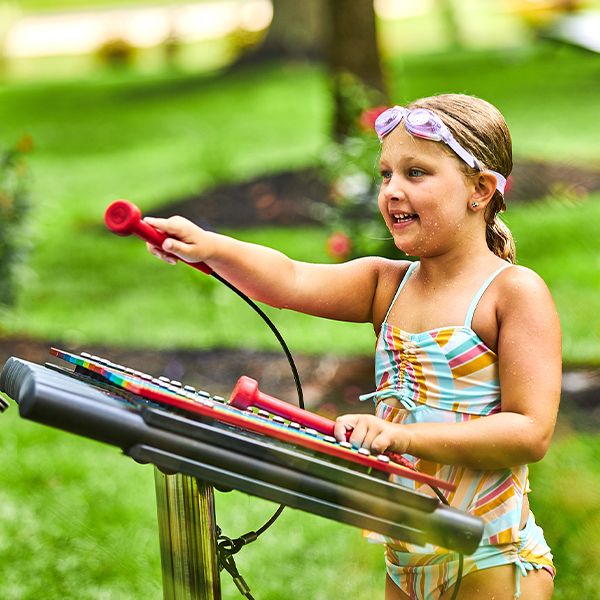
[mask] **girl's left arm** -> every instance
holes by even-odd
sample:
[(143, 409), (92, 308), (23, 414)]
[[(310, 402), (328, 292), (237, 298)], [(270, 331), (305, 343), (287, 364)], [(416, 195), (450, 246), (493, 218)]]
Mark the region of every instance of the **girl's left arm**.
[(499, 326), (498, 349), (501, 396), (501, 412), (481, 418), (455, 424), (425, 423), (402, 425), (386, 422), (373, 416), (357, 415), (345, 415), (337, 420), (336, 435), (340, 440), (348, 429), (353, 429), (350, 441), (378, 452), (391, 451), (406, 453), (436, 462), (447, 464), (459, 464), (478, 469), (497, 469), (539, 461), (545, 454), (551, 441), (557, 416), (561, 383), (561, 337), (559, 319), (551, 296), (543, 280), (530, 270), (519, 267), (507, 270), (498, 294), (497, 317)]

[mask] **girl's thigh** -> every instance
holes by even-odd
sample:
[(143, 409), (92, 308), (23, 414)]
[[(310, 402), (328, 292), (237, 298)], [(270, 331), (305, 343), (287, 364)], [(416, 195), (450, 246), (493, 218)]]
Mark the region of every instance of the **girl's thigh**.
[[(473, 572), (463, 577), (460, 586), (458, 600), (513, 600), (516, 590), (516, 565), (505, 565), (498, 567), (491, 568)], [(548, 571), (542, 569), (529, 572), (524, 578), (519, 572), (521, 595), (519, 600), (551, 600), (554, 587), (553, 579)], [(411, 600), (410, 596), (405, 593), (386, 575), (385, 600)], [(440, 600), (451, 600), (454, 588), (451, 588), (440, 596)]]
[[(516, 592), (517, 567), (513, 564), (475, 571), (463, 577), (459, 590), (458, 599), (463, 600), (513, 600)], [(519, 573), (521, 594), (519, 600), (550, 600), (552, 596), (554, 587), (552, 575), (547, 571), (543, 569), (531, 571), (524, 577)], [(454, 588), (451, 588), (441, 595), (440, 600), (451, 600)]]

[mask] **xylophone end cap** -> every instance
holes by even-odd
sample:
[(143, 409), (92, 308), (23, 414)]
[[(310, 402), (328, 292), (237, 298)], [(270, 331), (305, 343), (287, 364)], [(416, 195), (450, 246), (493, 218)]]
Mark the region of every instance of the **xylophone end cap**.
[(119, 235), (125, 236), (133, 234), (141, 219), (141, 211), (136, 205), (126, 200), (116, 200), (109, 205), (105, 212), (104, 218), (106, 226), (113, 232)]
[(253, 405), (258, 392), (258, 384), (256, 380), (246, 376), (241, 376), (238, 380), (232, 392), (230, 399), (230, 403), (234, 406), (241, 409), (245, 409)]

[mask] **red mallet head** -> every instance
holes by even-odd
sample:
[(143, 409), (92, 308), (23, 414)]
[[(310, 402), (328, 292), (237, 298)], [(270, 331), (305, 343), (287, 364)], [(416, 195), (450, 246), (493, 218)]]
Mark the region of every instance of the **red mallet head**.
[(142, 217), (140, 209), (132, 203), (125, 200), (116, 200), (109, 205), (105, 213), (105, 224), (111, 231), (119, 235), (125, 236), (135, 234)]
[[(143, 220), (140, 209), (131, 202), (124, 200), (116, 200), (108, 206), (105, 212), (105, 225), (113, 232), (122, 236), (135, 235), (145, 241), (159, 248), (160, 248), (167, 237), (165, 233), (151, 226)], [(213, 272), (209, 266), (202, 262), (192, 263), (186, 263), (201, 271), (209, 275)]]

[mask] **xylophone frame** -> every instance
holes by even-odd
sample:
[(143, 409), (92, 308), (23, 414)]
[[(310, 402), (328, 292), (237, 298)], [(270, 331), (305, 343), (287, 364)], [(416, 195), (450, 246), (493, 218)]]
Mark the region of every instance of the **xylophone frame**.
[(163, 600), (220, 600), (221, 592), (217, 551), (217, 532), (213, 486), (206, 482), (182, 473), (166, 474), (154, 466), (155, 486), (163, 591)]

